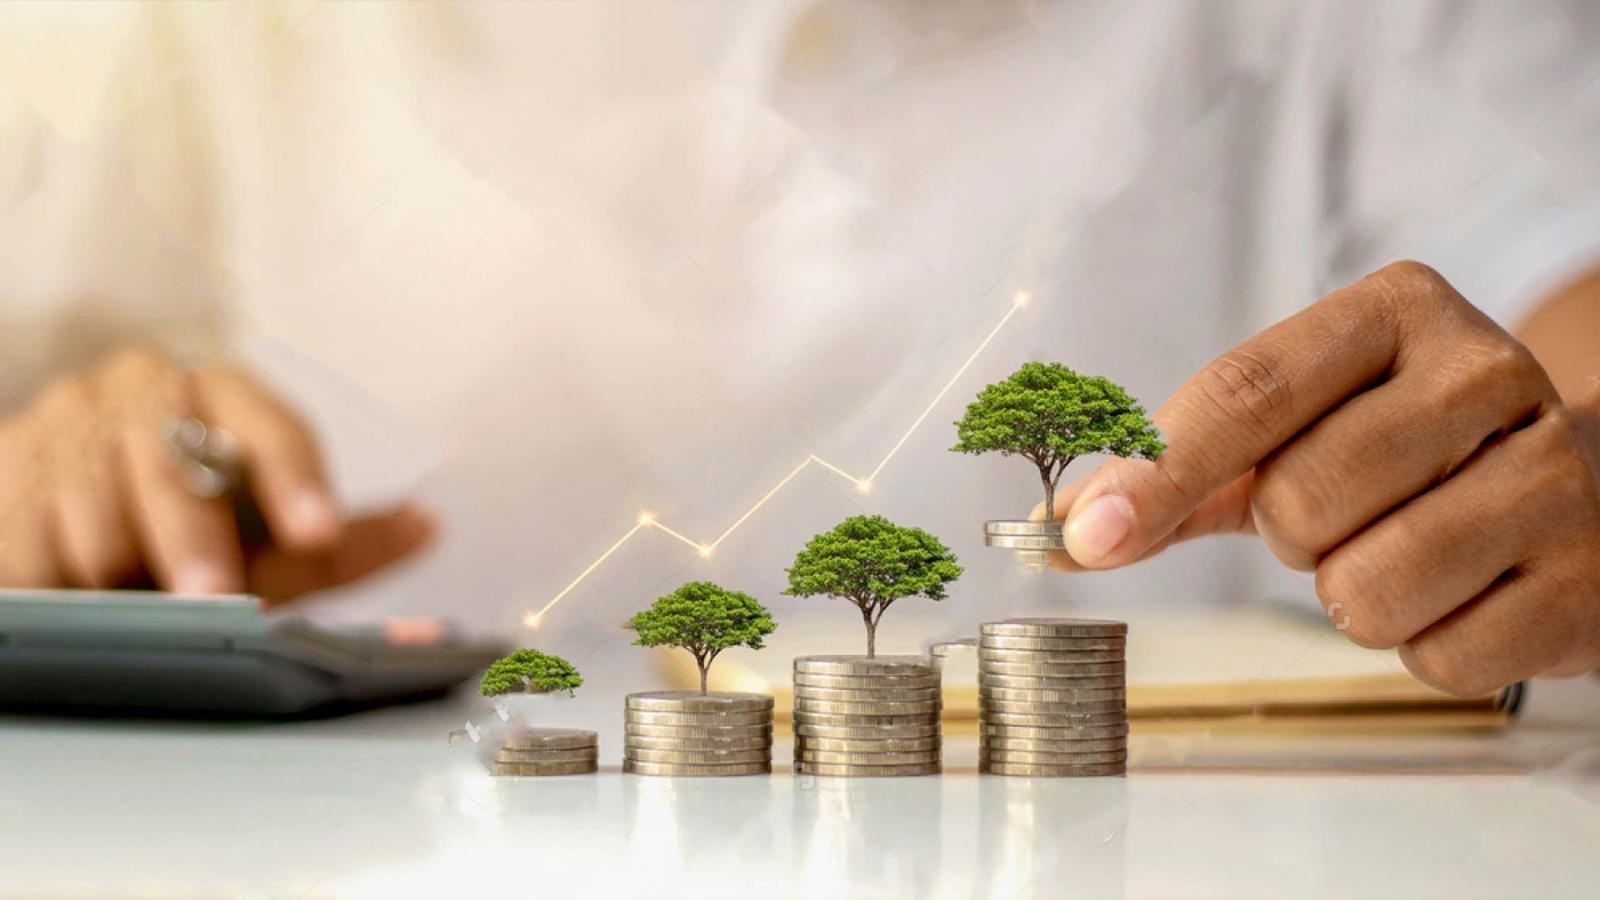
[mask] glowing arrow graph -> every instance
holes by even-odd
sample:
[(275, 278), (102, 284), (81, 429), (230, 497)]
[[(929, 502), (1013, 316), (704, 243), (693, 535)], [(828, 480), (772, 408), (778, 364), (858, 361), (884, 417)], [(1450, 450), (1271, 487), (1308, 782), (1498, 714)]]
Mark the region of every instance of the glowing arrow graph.
[(993, 340), (1030, 298), (1020, 291), (1014, 296), (1011, 307), (925, 407), (872, 470), (863, 476), (857, 476), (812, 453), (805, 458), (713, 539), (709, 541), (697, 541), (667, 526), (648, 512), (641, 513), (634, 524), (536, 612), (530, 611), (524, 616), (524, 625), (536, 629), (548, 613), (636, 535), (646, 530), (659, 532), (692, 548), (703, 558), (709, 558), (716, 549), (780, 491), (810, 466), (818, 466), (850, 482), (861, 492), (866, 492), (888, 464)]

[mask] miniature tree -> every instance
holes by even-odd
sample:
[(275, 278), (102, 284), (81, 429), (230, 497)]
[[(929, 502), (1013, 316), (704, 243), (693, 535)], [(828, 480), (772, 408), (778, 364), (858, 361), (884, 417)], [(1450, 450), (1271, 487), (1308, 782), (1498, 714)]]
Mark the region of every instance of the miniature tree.
[(480, 692), (483, 696), (497, 696), (519, 691), (541, 695), (565, 689), (570, 694), (583, 683), (582, 677), (570, 662), (561, 657), (531, 649), (520, 649), (492, 664), (481, 681)]
[(1038, 469), (1045, 493), (1046, 522), (1055, 520), (1055, 492), (1064, 469), (1079, 456), (1096, 453), (1153, 460), (1166, 448), (1157, 429), (1146, 417), (1144, 409), (1124, 389), (1103, 377), (1082, 375), (1059, 363), (1028, 362), (1005, 380), (986, 386), (969, 406), (963, 418), (956, 423), (958, 440), (952, 451), (975, 454), (996, 451), (1005, 456), (1018, 455), (1032, 462)]
[(952, 552), (935, 537), (922, 529), (899, 526), (880, 516), (856, 516), (846, 520), (828, 532), (814, 536), (797, 556), (792, 567), (788, 569), (789, 585), (784, 594), (792, 596), (826, 595), (847, 600), (860, 608), (866, 630), (868, 657), (875, 656), (875, 632), (887, 607), (902, 597), (922, 596), (938, 602), (946, 597), (945, 586), (957, 579), (963, 571)]
[(725, 589), (710, 582), (698, 581), (684, 584), (673, 592), (657, 599), (651, 607), (634, 615), (627, 624), (637, 632), (636, 646), (674, 646), (687, 650), (693, 657), (699, 670), (701, 695), (707, 693), (708, 672), (712, 662), (725, 649), (742, 646), (758, 650), (764, 646), (763, 638), (777, 629), (769, 610), (750, 595)]

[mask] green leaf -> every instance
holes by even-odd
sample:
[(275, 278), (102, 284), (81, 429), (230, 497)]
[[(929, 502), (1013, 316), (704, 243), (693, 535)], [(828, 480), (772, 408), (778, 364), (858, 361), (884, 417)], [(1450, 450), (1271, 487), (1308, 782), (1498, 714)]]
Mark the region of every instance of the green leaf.
[(480, 692), (483, 696), (495, 696), (520, 691), (531, 693), (548, 693), (560, 690), (571, 692), (583, 684), (583, 679), (576, 669), (564, 658), (532, 649), (520, 649), (492, 664), (481, 681)]
[(791, 596), (825, 595), (849, 600), (859, 606), (880, 609), (901, 598), (919, 595), (938, 602), (946, 597), (946, 587), (963, 573), (954, 555), (937, 538), (920, 528), (900, 526), (880, 516), (855, 516), (844, 521), (830, 531), (811, 538), (788, 570), (789, 584), (784, 593)]
[(776, 625), (768, 609), (750, 595), (725, 589), (711, 582), (698, 581), (685, 584), (654, 602), (651, 607), (634, 615), (627, 624), (638, 634), (634, 644), (642, 646), (672, 646), (684, 648), (699, 657), (732, 647), (742, 646), (758, 650), (764, 646), (763, 638), (775, 631)]
[(1143, 408), (1124, 389), (1104, 377), (1082, 375), (1059, 363), (1027, 362), (1007, 379), (985, 387), (968, 407), (963, 418), (955, 423), (958, 440), (952, 451), (977, 454), (989, 452), (1026, 457), (1044, 472), (1061, 469), (1077, 456), (1098, 453), (1155, 460), (1166, 448), (1157, 429), (1148, 421)]

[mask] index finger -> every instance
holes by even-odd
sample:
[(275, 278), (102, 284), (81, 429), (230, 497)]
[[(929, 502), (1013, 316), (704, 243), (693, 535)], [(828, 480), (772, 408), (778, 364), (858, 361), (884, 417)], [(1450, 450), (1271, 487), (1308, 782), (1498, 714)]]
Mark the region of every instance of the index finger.
[(1390, 374), (1400, 361), (1405, 301), (1423, 298), (1417, 290), (1438, 291), (1444, 282), (1418, 263), (1391, 265), (1332, 294), (1220, 356), (1187, 381), (1153, 417), (1169, 445), (1154, 463), (1111, 459), (1076, 498), (1067, 514), (1067, 549), (1076, 562), (1090, 568), (1114, 567), (1133, 561), (1164, 540), (1202, 504), (1255, 467), (1264, 458), (1331, 409)]

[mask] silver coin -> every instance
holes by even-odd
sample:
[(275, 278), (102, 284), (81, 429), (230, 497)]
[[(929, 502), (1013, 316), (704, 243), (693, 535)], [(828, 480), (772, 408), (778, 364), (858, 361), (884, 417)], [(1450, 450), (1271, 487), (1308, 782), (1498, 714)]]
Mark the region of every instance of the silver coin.
[(1023, 689), (980, 686), (979, 696), (998, 701), (1011, 701), (1025, 703), (1076, 703), (1114, 701), (1125, 701), (1126, 689), (1120, 686), (1112, 688)]
[(1127, 721), (1123, 711), (1101, 713), (1065, 714), (1032, 714), (983, 710), (980, 714), (980, 723), (987, 725), (1010, 725), (1036, 728), (1079, 729), (1123, 724)]
[(1125, 762), (1127, 757), (1127, 749), (1093, 752), (1050, 753), (992, 748), (980, 750), (979, 757), (980, 761), (1011, 763), (1055, 765), (1077, 765), (1120, 762)]
[(1078, 727), (1040, 726), (1024, 726), (982, 722), (980, 726), (980, 737), (984, 740), (1004, 739), (1008, 740), (1023, 739), (1053, 742), (1067, 742), (1081, 740), (1092, 740), (1125, 737), (1130, 733), (1127, 722), (1111, 722), (1103, 724), (1088, 724)]
[(518, 731), (511, 735), (502, 746), (506, 749), (520, 750), (567, 749), (576, 749), (598, 746), (598, 733), (588, 730), (557, 728), (531, 728)]
[(1085, 777), (1122, 775), (1126, 773), (1126, 763), (1120, 762), (1076, 765), (1052, 765), (1009, 763), (986, 761), (980, 761), (978, 770), (982, 773), (1001, 775), (1031, 777)]
[(1087, 678), (1110, 676), (1126, 676), (1126, 661), (1094, 663), (1054, 663), (1038, 661), (1015, 662), (1019, 657), (1015, 655), (995, 656), (979, 656), (978, 667), (980, 677), (987, 675), (1026, 677)]
[(795, 690), (795, 697), (809, 700), (863, 702), (923, 702), (937, 700), (941, 694), (937, 687), (927, 688), (849, 689), (830, 689), (796, 685)]
[[(1016, 637), (1001, 635), (982, 635), (978, 645), (980, 657), (1005, 656), (991, 651), (1026, 651), (1033, 654), (1047, 655), (1066, 662), (1110, 662), (1125, 660), (1125, 646), (1118, 646), (1108, 649), (1073, 646), (1080, 641), (1095, 641), (1099, 639)], [(1020, 661), (1039, 661), (1033, 658)]]
[(922, 751), (858, 753), (849, 752), (816, 751), (799, 751), (794, 758), (807, 763), (859, 766), (864, 765), (918, 765), (937, 764), (940, 760), (940, 750)]
[(1124, 675), (1092, 676), (1079, 678), (1052, 676), (1018, 676), (996, 675), (979, 672), (978, 683), (980, 689), (1020, 690), (1028, 691), (1126, 690), (1126, 679)]
[(941, 684), (939, 674), (908, 676), (885, 675), (857, 676), (826, 675), (801, 672), (796, 672), (793, 677), (795, 687), (835, 689), (861, 689), (882, 690), (904, 688), (916, 689), (939, 688)]
[(937, 715), (942, 703), (937, 699), (902, 702), (855, 702), (812, 700), (802, 697), (796, 697), (794, 703), (795, 712), (814, 713), (829, 715), (899, 716), (914, 715)]
[(843, 765), (802, 761), (794, 762), (794, 773), (821, 776), (852, 777), (891, 777), (933, 775), (941, 773), (941, 765), (937, 763), (868, 766), (864, 765)]
[(909, 752), (940, 750), (942, 743), (941, 737), (937, 736), (915, 738), (855, 740), (811, 737), (796, 735), (794, 742), (796, 751), (818, 751), (852, 753)]
[(757, 725), (744, 725), (723, 727), (711, 726), (688, 726), (650, 725), (625, 722), (625, 734), (662, 738), (685, 738), (705, 740), (724, 739), (749, 739), (759, 737), (770, 738), (773, 733), (773, 724), (768, 722)]
[(624, 723), (652, 725), (703, 726), (707, 727), (716, 726), (727, 727), (743, 725), (752, 726), (764, 725), (772, 721), (772, 711), (718, 713), (664, 712), (624, 709)]
[[(1114, 652), (1124, 656), (1126, 652), (1126, 638), (1118, 636), (1106, 637), (1089, 637), (1039, 638), (1016, 636), (986, 634), (979, 639), (979, 648), (991, 650), (1017, 650), (1015, 649), (1079, 652)], [(1025, 647), (1001, 646), (998, 642), (1026, 641), (1036, 644), (1046, 640), (1050, 641), (1048, 646), (1029, 646)]]
[(888, 675), (937, 677), (938, 672), (927, 657), (906, 655), (873, 657), (848, 655), (817, 656), (797, 657), (794, 661), (794, 672), (799, 673), (855, 676)]
[(796, 739), (818, 739), (852, 741), (901, 740), (905, 739), (938, 738), (940, 734), (940, 723), (936, 720), (921, 722), (912, 721), (908, 724), (879, 725), (869, 726), (819, 724), (797, 719), (793, 729)]
[(771, 762), (758, 762), (717, 765), (702, 765), (647, 762), (643, 761), (624, 759), (622, 765), (622, 772), (643, 775), (675, 777), (728, 777), (771, 774)]
[(1002, 700), (980, 694), (979, 701), (980, 711), (1042, 716), (1116, 715), (1125, 717), (1126, 711), (1125, 699), (1056, 703), (1041, 701), (1022, 701)]
[(1052, 638), (1091, 638), (1126, 637), (1128, 630), (1127, 623), (1121, 621), (1074, 617), (1040, 618), (1019, 617), (996, 622), (989, 622), (980, 624), (980, 633), (986, 635)]
[(523, 763), (494, 762), (491, 767), (491, 774), (499, 776), (559, 776), (595, 773), (599, 768), (596, 760), (575, 762)]
[(717, 765), (770, 762), (770, 748), (733, 751), (673, 750), (661, 750), (637, 747), (629, 745), (624, 747), (623, 760), (657, 763), (706, 765)]
[(1026, 536), (1057, 535), (1063, 533), (1063, 523), (1051, 521), (1013, 520), (991, 520), (984, 523), (985, 534), (994, 535)]
[(775, 700), (769, 695), (750, 693), (716, 692), (704, 694), (687, 691), (660, 691), (629, 694), (625, 699), (625, 708), (646, 711), (708, 713), (757, 712), (773, 709)]
[(769, 748), (774, 744), (770, 733), (763, 736), (734, 738), (713, 738), (709, 739), (676, 737), (659, 737), (630, 734), (625, 735), (625, 746), (659, 750), (700, 751), (720, 751), (753, 750)]
[(598, 747), (590, 747), (567, 750), (542, 749), (538, 750), (523, 750), (504, 748), (498, 751), (495, 761), (513, 763), (522, 762), (536, 763), (543, 762), (579, 762), (598, 759)]
[(986, 750), (1000, 750), (1042, 753), (1071, 753), (1127, 751), (1127, 740), (1126, 736), (1091, 740), (1046, 740), (980, 735), (979, 740), (980, 753)]
[(936, 727), (940, 720), (939, 712), (935, 712), (910, 715), (884, 715), (826, 714), (796, 709), (794, 715), (794, 725), (831, 726), (860, 730), (864, 732), (876, 732), (881, 728), (887, 729), (901, 726), (920, 725), (930, 725)]
[(1041, 551), (1046, 550), (1065, 550), (1065, 536), (1059, 533), (1033, 536), (1017, 535), (1002, 535), (985, 533), (984, 538), (985, 546), (1004, 549)]

